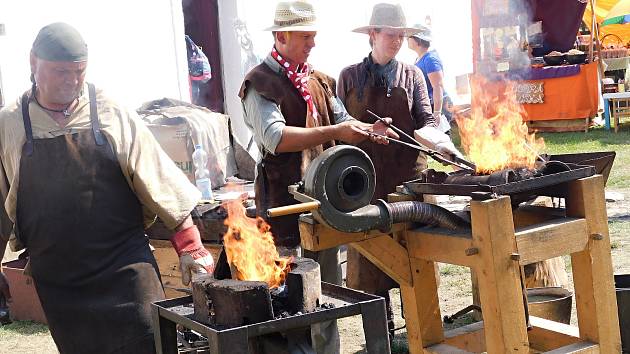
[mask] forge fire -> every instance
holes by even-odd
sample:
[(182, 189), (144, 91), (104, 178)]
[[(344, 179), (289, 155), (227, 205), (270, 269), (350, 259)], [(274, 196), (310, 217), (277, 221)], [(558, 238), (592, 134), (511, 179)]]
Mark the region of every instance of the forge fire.
[(224, 205), (229, 215), (224, 223), (229, 228), (224, 237), (224, 247), (228, 262), (233, 272), (233, 277), (239, 280), (262, 281), (268, 284), (269, 288), (273, 289), (282, 285), (290, 269), (291, 257), (281, 257), (275, 247), (269, 225), (261, 217), (253, 218), (248, 218), (240, 199), (228, 201)]
[(521, 168), (534, 169), (538, 153), (544, 148), (544, 142), (542, 138), (537, 139), (534, 134), (530, 134), (524, 119), (526, 113), (516, 99), (514, 84), (508, 84), (504, 91), (498, 85), (480, 77), (476, 77), (471, 80), (475, 94), (470, 117), (457, 117), (462, 146), (468, 156), (477, 166), (476, 174), (488, 174), (508, 168), (516, 169)]

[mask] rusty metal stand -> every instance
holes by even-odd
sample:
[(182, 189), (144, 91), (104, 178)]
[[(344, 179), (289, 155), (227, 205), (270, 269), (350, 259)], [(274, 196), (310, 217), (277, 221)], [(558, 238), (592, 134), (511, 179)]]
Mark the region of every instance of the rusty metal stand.
[[(362, 233), (342, 233), (320, 224), (307, 216), (300, 217), (300, 228), (303, 248), (315, 251), (348, 243), (400, 284), (407, 326), (410, 353), (541, 353), (620, 353), (621, 347), (604, 194), (603, 176), (597, 175), (568, 183), (569, 190), (565, 212), (559, 216), (550, 208), (541, 207), (534, 211), (512, 211), (509, 197), (503, 196), (471, 202), (472, 233), (459, 234), (446, 230), (431, 228), (412, 229), (406, 224), (394, 224), (393, 237), (376, 231)], [(520, 268), (524, 265), (559, 256), (571, 254), (579, 327), (574, 327), (530, 316), (533, 328), (528, 332), (523, 307), (523, 292), (520, 280)], [(470, 267), (477, 275), (484, 321), (450, 331), (443, 331), (438, 300), (438, 284), (434, 261)], [(409, 199), (407, 195), (391, 194), (390, 201)]]
[(383, 298), (330, 284), (322, 281), (322, 301), (335, 304), (335, 308), (323, 309), (309, 313), (258, 323), (225, 329), (217, 329), (192, 320), (193, 313), (192, 296), (178, 298), (161, 301), (152, 304), (152, 313), (156, 350), (158, 354), (178, 354), (176, 330), (176, 325), (181, 325), (198, 333), (207, 338), (210, 352), (214, 354), (249, 354), (249, 339), (271, 333), (286, 333), (292, 330), (308, 327), (313, 324), (361, 314), (368, 353), (385, 354), (390, 352), (386, 320), (385, 302)]

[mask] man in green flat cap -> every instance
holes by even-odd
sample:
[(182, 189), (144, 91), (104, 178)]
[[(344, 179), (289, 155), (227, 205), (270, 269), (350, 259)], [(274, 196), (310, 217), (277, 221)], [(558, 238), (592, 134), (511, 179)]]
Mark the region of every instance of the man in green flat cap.
[[(0, 259), (10, 236), (13, 250), (26, 248), (29, 255), (30, 270), (54, 340), (61, 353), (155, 353), (150, 303), (164, 297), (155, 259), (152, 254), (144, 230), (157, 216), (175, 233), (171, 241), (180, 258), (183, 283), (189, 284), (192, 272), (210, 272), (213, 266), (212, 258), (201, 242), (199, 232), (189, 216), (201, 196), (199, 192), (161, 149), (146, 126), (135, 115), (106, 97), (91, 84), (84, 83), (88, 56), (87, 46), (77, 30), (65, 23), (53, 23), (41, 29), (33, 44), (30, 60), (32, 88), (17, 101), (0, 111), (0, 194), (4, 208), (0, 208)], [(10, 299), (7, 281), (0, 271), (0, 290)]]

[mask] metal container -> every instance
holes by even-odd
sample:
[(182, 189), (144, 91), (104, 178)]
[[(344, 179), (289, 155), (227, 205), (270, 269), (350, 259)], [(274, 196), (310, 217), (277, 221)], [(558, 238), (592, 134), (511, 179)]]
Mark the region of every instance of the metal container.
[(570, 323), (572, 304), (572, 293), (564, 288), (558, 287), (542, 287), (540, 288), (531, 288), (527, 289), (529, 313), (531, 315), (566, 324)]
[(620, 329), (623, 353), (630, 353), (630, 274), (620, 274), (614, 276), (615, 280), (616, 294)]

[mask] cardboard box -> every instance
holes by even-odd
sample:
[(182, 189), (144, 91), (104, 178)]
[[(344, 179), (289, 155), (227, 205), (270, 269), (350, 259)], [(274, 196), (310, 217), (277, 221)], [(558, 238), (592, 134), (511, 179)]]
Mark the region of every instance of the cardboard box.
[(12, 297), (12, 300), (9, 304), (9, 309), (12, 320), (28, 320), (37, 322), (47, 324), (47, 321), (34, 285), (32, 278), (23, 274), (23, 271), (27, 261), (26, 259), (19, 259), (14, 261), (3, 263), (3, 271), (8, 281)]

